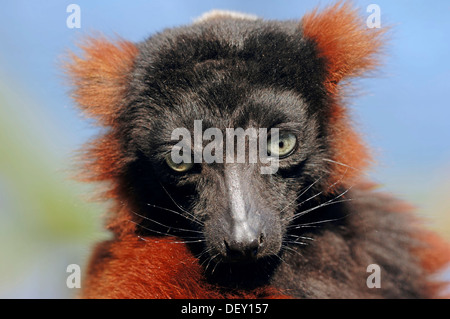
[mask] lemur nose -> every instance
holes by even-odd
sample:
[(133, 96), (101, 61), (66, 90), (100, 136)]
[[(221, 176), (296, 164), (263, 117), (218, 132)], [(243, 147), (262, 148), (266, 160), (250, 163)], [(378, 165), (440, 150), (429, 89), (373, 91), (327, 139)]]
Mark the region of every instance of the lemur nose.
[(257, 237), (255, 236), (251, 238), (247, 238), (240, 240), (233, 239), (229, 241), (225, 240), (224, 241), (225, 246), (226, 250), (226, 255), (225, 257), (231, 261), (248, 261), (255, 260), (257, 257), (264, 239), (263, 233)]

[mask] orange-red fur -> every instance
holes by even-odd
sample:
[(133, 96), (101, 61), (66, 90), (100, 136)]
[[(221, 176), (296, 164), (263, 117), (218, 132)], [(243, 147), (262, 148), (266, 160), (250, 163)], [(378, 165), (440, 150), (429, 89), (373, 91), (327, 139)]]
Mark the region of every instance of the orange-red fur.
[(348, 4), (339, 2), (333, 6), (319, 13), (316, 10), (302, 18), (303, 33), (305, 37), (315, 41), (320, 55), (326, 62), (327, 74), (325, 86), (329, 94), (330, 103), (332, 108), (330, 117), (333, 142), (332, 146), (335, 154), (333, 160), (346, 165), (335, 164), (333, 168), (333, 175), (336, 180), (331, 180), (330, 183), (334, 183), (343, 176), (350, 182), (359, 175), (370, 164), (370, 158), (367, 149), (353, 129), (343, 102), (345, 85), (345, 80), (362, 75), (366, 72), (371, 70), (378, 64), (377, 53), (381, 51), (383, 30), (379, 29), (369, 29), (365, 26), (365, 22), (357, 12)]
[(101, 190), (96, 195), (96, 199), (104, 200), (113, 199), (114, 203), (107, 227), (115, 232), (121, 233), (134, 230), (127, 222), (122, 222), (129, 219), (128, 215), (124, 214), (119, 203), (121, 196), (120, 182), (118, 179), (122, 168), (125, 164), (119, 140), (114, 129), (116, 125), (115, 121), (123, 105), (129, 80), (129, 73), (133, 67), (135, 59), (139, 51), (134, 43), (122, 39), (115, 41), (109, 40), (102, 36), (96, 38), (89, 37), (79, 45), (83, 53), (80, 57), (73, 53), (70, 54), (70, 62), (65, 65), (65, 69), (71, 80), (71, 84), (74, 88), (72, 96), (85, 115), (97, 120), (100, 125), (106, 128), (105, 132), (93, 141), (87, 144), (80, 154), (81, 172), (77, 179), (86, 182), (104, 182), (100, 184)]
[(423, 230), (417, 235), (417, 239), (423, 243), (422, 247), (413, 252), (419, 259), (424, 270), (430, 277), (427, 284), (429, 290), (428, 294), (437, 298), (450, 298), (449, 291), (449, 283), (438, 278), (438, 275), (444, 270), (446, 266), (449, 266), (450, 260), (450, 245), (437, 234), (427, 230)]
[(80, 107), (88, 116), (93, 117), (98, 120), (101, 125), (110, 126), (114, 126), (114, 121), (118, 115), (120, 110), (123, 106), (123, 101), (128, 81), (128, 71), (132, 68), (135, 58), (138, 53), (138, 49), (133, 43), (124, 40), (120, 40), (113, 43), (103, 37), (97, 38), (89, 38), (79, 45), (84, 53), (81, 57), (74, 54), (71, 55), (72, 63), (68, 64), (66, 69), (72, 78), (72, 83), (75, 88), (73, 96)]
[[(98, 247), (94, 265), (90, 266), (91, 272), (85, 284), (83, 298), (144, 298), (161, 298), (165, 299), (196, 298), (284, 298), (281, 294), (273, 288), (265, 287), (250, 291), (223, 291), (207, 283), (202, 274), (202, 268), (197, 258), (192, 255), (184, 244), (177, 243), (180, 239), (175, 237), (153, 238), (140, 238), (133, 234), (129, 234), (122, 237), (119, 241), (103, 244)], [(102, 254), (108, 244), (108, 255), (102, 258)]]

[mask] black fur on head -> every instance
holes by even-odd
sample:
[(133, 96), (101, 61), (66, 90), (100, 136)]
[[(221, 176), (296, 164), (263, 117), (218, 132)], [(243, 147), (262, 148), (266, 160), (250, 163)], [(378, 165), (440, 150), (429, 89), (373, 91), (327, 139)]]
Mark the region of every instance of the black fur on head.
[[(234, 271), (232, 276), (216, 275), (216, 279), (236, 281), (249, 281), (247, 276), (267, 278), (276, 263), (286, 237), (287, 227), (298, 208), (298, 195), (304, 200), (330, 186), (325, 184), (330, 173), (328, 163), (323, 159), (331, 157), (327, 125), (328, 98), (324, 87), (325, 71), (324, 61), (318, 57), (315, 43), (304, 38), (298, 22), (276, 22), (257, 20), (220, 19), (213, 22), (206, 21), (186, 27), (171, 29), (155, 35), (138, 45), (140, 53), (136, 61), (128, 94), (128, 104), (118, 119), (123, 151), (130, 160), (124, 172), (124, 179), (129, 199), (137, 213), (135, 217), (140, 226), (138, 232), (169, 233), (179, 236), (187, 242), (202, 241), (201, 247), (192, 246), (201, 253), (205, 266), (212, 262), (216, 273)], [(178, 173), (167, 165), (165, 158), (174, 144), (170, 135), (175, 128), (186, 128), (193, 132), (194, 120), (202, 120), (203, 130), (212, 127), (221, 129), (225, 135), (225, 128), (277, 128), (296, 137), (297, 143), (292, 155), (280, 160), (278, 173), (261, 175), (258, 164), (199, 163), (186, 173)], [(235, 216), (245, 219), (245, 225), (241, 227)], [(315, 199), (303, 205), (303, 210), (313, 203)], [(255, 286), (264, 278), (251, 281)], [(262, 272), (255, 271), (256, 265), (261, 266)]]

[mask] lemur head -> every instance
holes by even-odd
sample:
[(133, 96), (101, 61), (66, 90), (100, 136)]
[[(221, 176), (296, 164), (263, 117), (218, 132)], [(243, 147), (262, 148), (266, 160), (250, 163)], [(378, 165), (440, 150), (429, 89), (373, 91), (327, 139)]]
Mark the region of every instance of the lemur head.
[[(338, 4), (321, 13), (313, 12), (299, 21), (277, 22), (223, 12), (216, 12), (205, 16), (192, 25), (166, 30), (136, 44), (125, 41), (112, 42), (102, 38), (89, 40), (83, 45), (84, 55), (74, 58), (67, 68), (75, 84), (74, 97), (87, 114), (95, 118), (108, 130), (90, 146), (86, 151), (88, 179), (111, 182), (107, 197), (115, 198), (118, 205), (117, 213), (111, 220), (110, 226), (116, 233), (127, 232), (156, 236), (168, 234), (181, 237), (186, 242), (202, 242), (207, 255), (215, 260), (239, 263), (263, 260), (280, 252), (288, 227), (313, 203), (318, 203), (328, 196), (339, 196), (368, 163), (367, 152), (352, 128), (342, 103), (342, 89), (347, 80), (373, 68), (376, 63), (373, 57), (379, 50), (381, 31), (366, 28), (364, 21), (346, 4)], [(257, 139), (265, 143), (267, 159), (278, 167), (274, 173), (262, 174), (262, 156), (252, 162), (249, 155), (241, 162), (227, 160), (227, 151), (234, 155), (241, 148), (251, 150), (250, 135), (243, 139), (227, 138), (229, 129), (255, 130)], [(190, 150), (186, 158), (201, 158), (208, 149), (216, 161), (174, 161), (171, 151), (180, 143), (180, 135), (173, 137), (178, 128), (192, 139), (183, 141)], [(237, 141), (231, 148), (226, 143)]]

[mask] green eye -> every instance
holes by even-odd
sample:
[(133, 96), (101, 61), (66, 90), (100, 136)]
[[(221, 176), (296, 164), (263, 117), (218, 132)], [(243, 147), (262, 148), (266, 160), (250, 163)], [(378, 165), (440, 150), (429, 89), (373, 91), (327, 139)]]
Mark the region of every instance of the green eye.
[(186, 163), (182, 162), (178, 164), (173, 161), (171, 155), (172, 154), (168, 154), (165, 159), (168, 166), (172, 169), (177, 172), (185, 172), (191, 169), (194, 165), (194, 164), (191, 160), (191, 163)]
[(278, 141), (273, 141), (269, 137), (267, 148), (269, 155), (276, 157), (283, 158), (291, 155), (294, 150), (297, 143), (297, 139), (295, 135), (291, 133), (280, 133)]

